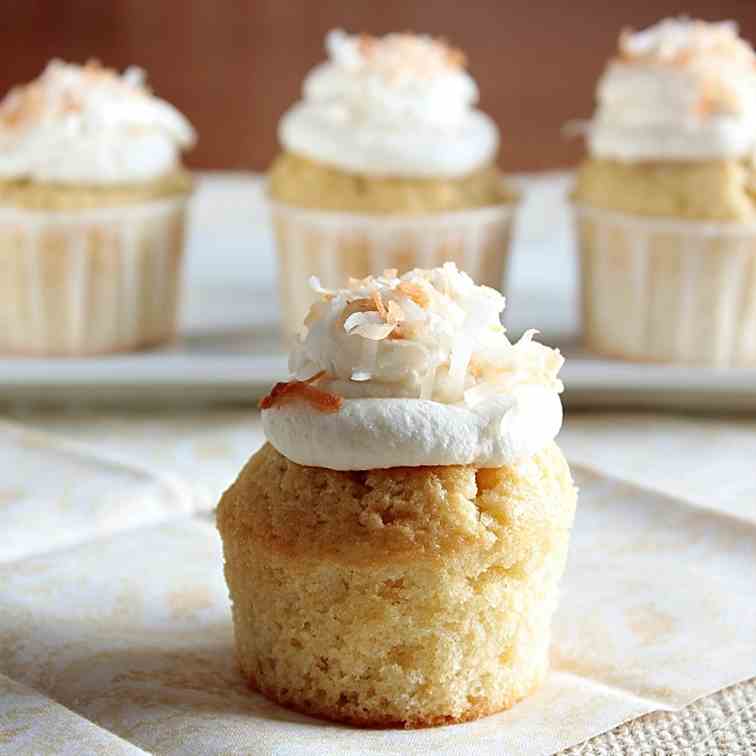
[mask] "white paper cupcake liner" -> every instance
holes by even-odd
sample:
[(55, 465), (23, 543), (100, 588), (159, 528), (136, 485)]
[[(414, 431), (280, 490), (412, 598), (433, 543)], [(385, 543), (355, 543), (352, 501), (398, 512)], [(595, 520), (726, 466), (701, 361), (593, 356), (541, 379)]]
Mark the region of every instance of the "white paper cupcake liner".
[(645, 218), (576, 205), (575, 210), (580, 253), (583, 327), (584, 338), (588, 349), (612, 356), (645, 361), (663, 361), (720, 366), (756, 364), (756, 224)]
[(187, 196), (141, 204), (79, 211), (42, 211), (0, 207), (0, 352), (33, 355), (85, 355), (129, 350), (159, 344), (175, 334)]
[(307, 283), (312, 275), (317, 276), (323, 285), (330, 288), (344, 286), (349, 276), (360, 278), (392, 268), (404, 272), (415, 267), (430, 268), (452, 260), (479, 283), (499, 289), (503, 286), (511, 228), (516, 206), (507, 205), (417, 216), (355, 214), (301, 209), (271, 202), (277, 246), (279, 269), (279, 287), (284, 335), (297, 333), (315, 296)]

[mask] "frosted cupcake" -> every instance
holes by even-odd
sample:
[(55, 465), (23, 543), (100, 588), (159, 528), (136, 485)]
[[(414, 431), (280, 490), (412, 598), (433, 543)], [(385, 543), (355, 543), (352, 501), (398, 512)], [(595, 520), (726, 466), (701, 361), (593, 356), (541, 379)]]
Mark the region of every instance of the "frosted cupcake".
[(593, 350), (630, 359), (724, 365), (756, 364), (756, 72), (756, 57), (750, 45), (738, 37), (736, 24), (667, 19), (640, 33), (625, 32), (620, 36), (618, 56), (610, 62), (598, 86), (598, 108), (588, 130), (588, 158), (579, 169), (575, 194), (581, 250), (584, 330), (587, 344)]
[(397, 279), (396, 271), (354, 282), (346, 290), (321, 290), (290, 360), (291, 381), (277, 385), (261, 405), (267, 444), (251, 458), (218, 507), (239, 661), (252, 686), (279, 703), (312, 714), (359, 725), (417, 727), (470, 720), (511, 706), (539, 686), (547, 671), (551, 620), (565, 563), (576, 498), (568, 466), (554, 440), (562, 421), (559, 353), (533, 341), (531, 331), (514, 345), (508, 341), (498, 319), (505, 303), (499, 292), (477, 285), (450, 263), (433, 270), (415, 270)]
[(191, 188), (191, 177), (181, 166), (180, 151), (194, 143), (194, 133), (188, 121), (170, 105), (152, 96), (143, 84), (142, 71), (129, 68), (122, 76), (95, 63), (79, 66), (52, 61), (37, 80), (14, 89), (0, 102), (0, 352), (33, 355), (88, 355), (151, 346), (170, 339), (175, 332), (181, 257), (183, 250), (186, 207)]
[(440, 41), (424, 36), (394, 33), (381, 38), (348, 35), (334, 30), (326, 39), (329, 60), (315, 68), (304, 81), (304, 97), (283, 115), (278, 132), (283, 151), (271, 167), (269, 184), (279, 255), (280, 285), (285, 331), (295, 333), (312, 300), (306, 285), (308, 275), (316, 274), (326, 286), (339, 286), (347, 275), (362, 277), (385, 268), (430, 267), (452, 259), (485, 284), (499, 289), (502, 285), (514, 197), (503, 188), (495, 163), (499, 140), (497, 128), (489, 117), (474, 108), (478, 95), (476, 84), (465, 70), (463, 56)]

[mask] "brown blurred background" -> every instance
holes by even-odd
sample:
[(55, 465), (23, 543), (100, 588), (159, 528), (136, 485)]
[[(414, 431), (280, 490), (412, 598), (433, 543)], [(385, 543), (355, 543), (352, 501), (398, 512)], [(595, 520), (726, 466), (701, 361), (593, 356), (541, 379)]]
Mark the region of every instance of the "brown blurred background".
[(35, 77), (52, 56), (81, 63), (91, 56), (119, 69), (134, 63), (146, 68), (154, 90), (186, 113), (199, 131), (200, 142), (188, 161), (197, 168), (265, 170), (276, 150), (276, 124), (283, 110), (298, 97), (304, 73), (324, 58), (323, 37), (330, 28), (339, 27), (355, 32), (419, 31), (444, 37), (467, 52), (470, 70), (479, 83), (483, 108), (495, 117), (502, 130), (501, 165), (507, 170), (541, 170), (569, 166), (580, 156), (580, 141), (563, 139), (559, 129), (565, 121), (591, 113), (595, 80), (614, 48), (618, 31), (623, 25), (641, 28), (665, 16), (682, 13), (711, 20), (737, 18), (744, 36), (756, 42), (756, 0), (690, 0), (686, 2), (631, 0), (615, 3), (608, 0), (484, 0), (464, 4), (456, 0), (417, 1), (317, 0), (3, 0), (0, 4), (4, 20), (0, 28), (0, 90)]

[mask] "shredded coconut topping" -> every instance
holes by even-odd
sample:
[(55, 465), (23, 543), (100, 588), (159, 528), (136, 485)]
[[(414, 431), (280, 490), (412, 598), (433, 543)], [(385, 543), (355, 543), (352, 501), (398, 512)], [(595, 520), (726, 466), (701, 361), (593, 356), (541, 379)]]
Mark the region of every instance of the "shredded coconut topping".
[[(126, 106), (129, 102), (138, 103), (156, 102), (145, 82), (144, 70), (134, 67), (128, 67), (121, 76), (114, 70), (103, 67), (97, 60), (90, 60), (83, 67), (53, 59), (47, 66), (39, 78), (27, 84), (14, 87), (0, 103), (0, 123), (7, 128), (23, 128), (35, 125), (44, 119), (52, 119), (85, 112), (104, 103), (111, 104), (115, 98)], [(170, 126), (175, 126), (178, 139), (184, 145), (189, 145), (193, 140), (192, 130), (183, 123), (178, 127), (179, 118)]]
[(286, 150), (353, 172), (379, 176), (404, 176), (423, 177), (462, 176), (493, 159), (498, 147), (498, 130), (491, 119), (475, 107), (479, 93), (475, 82), (465, 69), (462, 54), (440, 41), (427, 36), (408, 34), (389, 34), (380, 38), (348, 34), (340, 29), (328, 33), (326, 40), (328, 59), (313, 69), (304, 80), (303, 98), (285, 113), (279, 125), (279, 137)]
[(381, 37), (375, 37), (368, 35), (349, 35), (342, 30), (334, 30), (328, 34), (326, 41), (327, 50), (332, 60), (337, 64), (353, 70), (358, 69), (365, 72), (379, 75), (388, 80), (392, 80), (407, 76), (423, 79), (432, 77), (462, 68), (465, 64), (465, 55), (460, 51), (451, 47), (443, 40), (424, 35), (418, 35), (407, 33), (394, 33)]
[[(623, 30), (619, 39), (620, 58), (623, 62), (666, 66), (688, 72), (698, 80), (699, 96), (692, 106), (694, 111), (703, 116), (721, 113), (738, 113), (741, 109), (742, 94), (734, 84), (732, 79), (756, 75), (756, 55), (750, 44), (738, 36), (738, 25), (733, 20), (713, 23), (681, 17), (674, 19), (666, 19), (643, 31)], [(751, 96), (756, 96), (752, 86)]]
[(146, 86), (144, 71), (130, 67), (121, 75), (93, 60), (82, 66), (53, 59), (36, 80), (13, 88), (0, 102), (0, 178), (19, 178), (66, 183), (113, 183), (148, 180), (168, 172), (176, 167), (180, 150), (190, 147), (195, 142), (195, 133), (187, 119), (170, 104), (154, 96)]
[(622, 57), (631, 60), (651, 61), (668, 64), (685, 65), (698, 58), (710, 58), (714, 56), (728, 59), (749, 65), (754, 65), (755, 60), (753, 48), (744, 40), (739, 37), (738, 26), (735, 21), (709, 22), (681, 17), (665, 19), (642, 31), (626, 29), (621, 32), (619, 39), (619, 52)]
[(299, 380), (321, 373), (317, 386), (344, 397), (412, 397), (470, 406), (509, 392), (522, 384), (535, 384), (560, 393), (563, 385), (557, 376), (564, 361), (559, 352), (534, 341), (535, 331), (529, 331), (516, 343), (509, 342), (499, 318), (506, 302), (499, 292), (484, 286), (478, 286), (452, 262), (431, 270), (415, 269), (398, 278), (395, 270), (388, 270), (379, 276), (350, 281), (347, 289), (324, 290), (315, 278), (310, 283), (321, 299), (313, 305), (290, 359), (290, 371)]
[(619, 53), (608, 65), (598, 84), (596, 113), (585, 131), (592, 156), (624, 161), (691, 161), (746, 157), (752, 154), (756, 143), (756, 54), (750, 44), (739, 37), (737, 24), (731, 21), (712, 23), (680, 17), (664, 20), (642, 31), (623, 30), (619, 40)]

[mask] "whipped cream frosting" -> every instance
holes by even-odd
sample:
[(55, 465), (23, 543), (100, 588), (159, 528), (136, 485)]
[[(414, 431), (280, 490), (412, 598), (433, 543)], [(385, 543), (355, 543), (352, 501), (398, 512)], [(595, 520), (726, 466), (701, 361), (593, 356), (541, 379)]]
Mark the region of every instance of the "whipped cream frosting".
[(151, 95), (144, 85), (144, 76), (142, 70), (130, 68), (120, 75), (93, 62), (81, 66), (52, 60), (39, 78), (28, 84), (12, 89), (0, 103), (0, 179), (30, 179), (35, 181), (74, 184), (114, 184), (147, 181), (169, 173), (178, 166), (181, 150), (189, 147), (195, 142), (195, 134), (188, 120), (171, 105)]
[(432, 270), (414, 270), (398, 278), (395, 271), (353, 282), (345, 290), (326, 290), (312, 282), (321, 299), (313, 305), (289, 361), (293, 381), (308, 381), (308, 386), (332, 401), (328, 409), (299, 396), (266, 405), (261, 416), (268, 441), (283, 455), (300, 464), (342, 470), (355, 470), (405, 466), (471, 464), (481, 467), (503, 466), (535, 453), (556, 437), (562, 421), (560, 368), (564, 361), (559, 352), (534, 341), (532, 330), (515, 343), (509, 341), (499, 320), (505, 301), (498, 291), (477, 285), (451, 262)]
[(624, 31), (620, 36), (618, 56), (610, 62), (598, 84), (596, 113), (588, 128), (588, 149), (593, 156), (625, 161), (660, 160), (690, 161), (749, 156), (756, 146), (756, 56), (752, 47), (738, 36), (737, 24), (729, 21), (713, 23), (680, 18), (665, 20), (641, 32)]
[(454, 177), (469, 173), (494, 159), (498, 148), (498, 130), (489, 117), (473, 107), (478, 99), (477, 85), (464, 68), (462, 54), (427, 36), (392, 34), (379, 38), (351, 35), (337, 29), (329, 33), (326, 40), (328, 61), (316, 67), (305, 79), (303, 99), (285, 113), (279, 126), (279, 138), (285, 149), (311, 159), (333, 165), (347, 171), (379, 176)]

